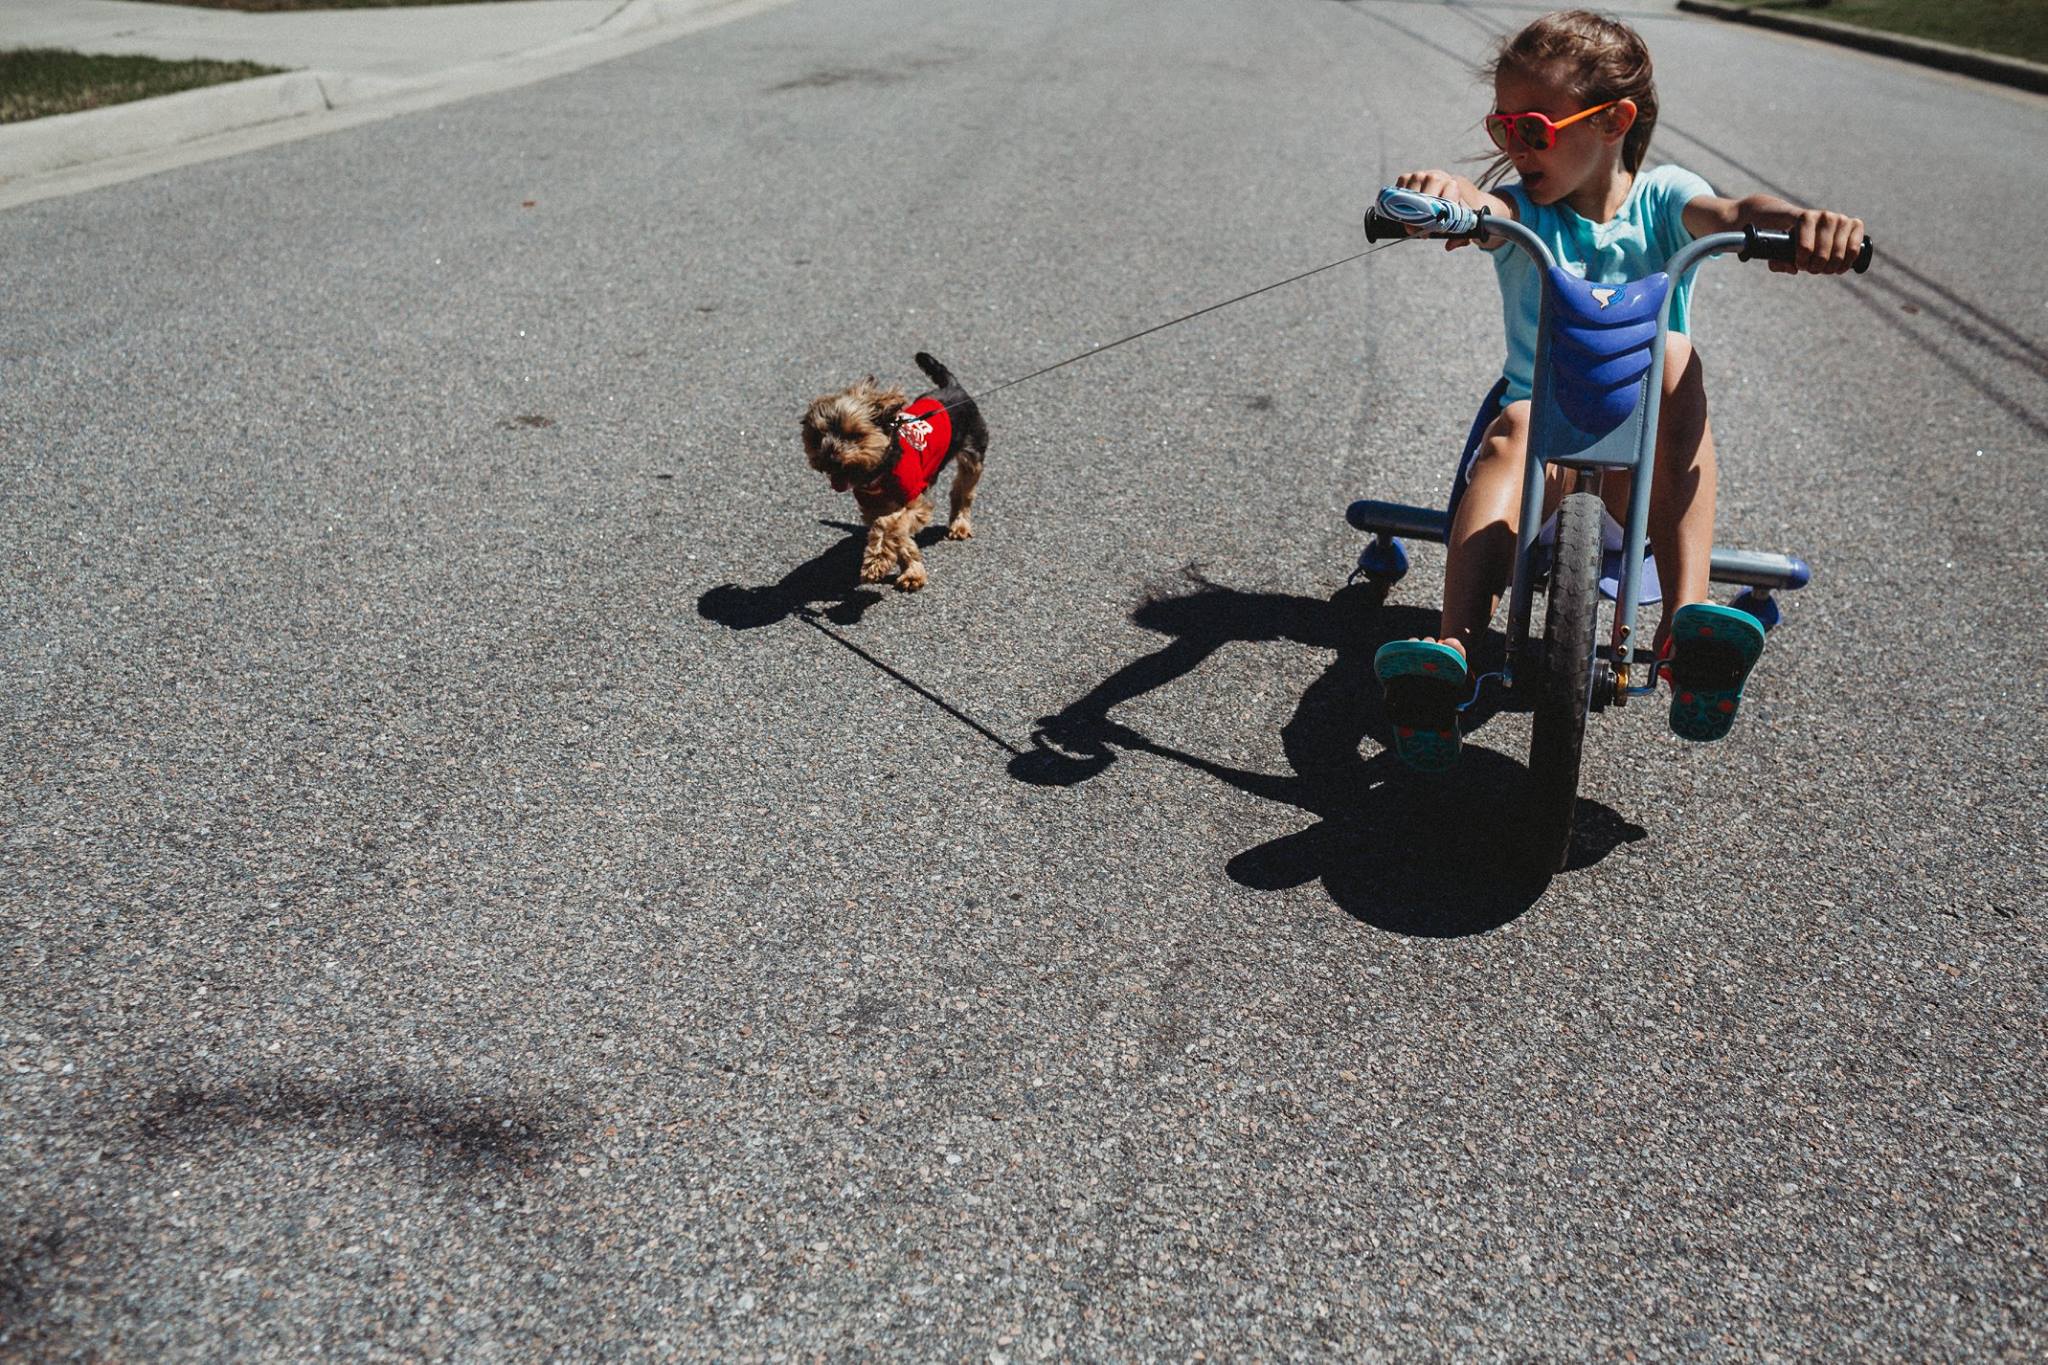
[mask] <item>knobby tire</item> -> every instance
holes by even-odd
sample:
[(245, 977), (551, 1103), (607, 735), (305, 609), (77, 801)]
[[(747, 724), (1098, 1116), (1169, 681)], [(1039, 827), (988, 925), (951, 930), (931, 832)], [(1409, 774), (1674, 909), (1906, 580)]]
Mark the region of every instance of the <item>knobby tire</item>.
[(1599, 613), (1603, 507), (1598, 495), (1581, 491), (1565, 498), (1560, 509), (1553, 565), (1547, 590), (1538, 696), (1533, 718), (1529, 768), (1531, 791), (1526, 828), (1530, 855), (1535, 869), (1546, 875), (1562, 870), (1571, 853), (1586, 720), (1591, 708)]

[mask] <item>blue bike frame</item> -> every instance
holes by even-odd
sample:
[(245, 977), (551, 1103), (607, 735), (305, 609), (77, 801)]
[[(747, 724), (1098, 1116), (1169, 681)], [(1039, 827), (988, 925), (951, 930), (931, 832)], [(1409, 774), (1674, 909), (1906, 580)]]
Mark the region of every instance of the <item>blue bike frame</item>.
[(1516, 220), (1481, 215), (1476, 234), (1503, 238), (1529, 255), (1543, 276), (1527, 457), (1506, 637), (1505, 682), (1512, 688), (1516, 663), (1527, 638), (1535, 574), (1529, 571), (1542, 525), (1546, 465), (1593, 471), (1616, 468), (1632, 473), (1617, 604), (1616, 697), (1653, 691), (1655, 678), (1639, 688), (1630, 686), (1630, 660), (1640, 599), (1673, 284), (1708, 255), (1745, 247), (1751, 234), (1730, 231), (1697, 238), (1672, 256), (1664, 272), (1618, 285), (1591, 285), (1561, 269), (1538, 235)]

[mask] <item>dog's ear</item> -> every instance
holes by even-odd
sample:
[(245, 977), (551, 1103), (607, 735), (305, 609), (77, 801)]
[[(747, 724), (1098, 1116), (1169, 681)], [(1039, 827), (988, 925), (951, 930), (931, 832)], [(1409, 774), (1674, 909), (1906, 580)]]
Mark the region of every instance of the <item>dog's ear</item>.
[(872, 420), (882, 420), (899, 411), (908, 404), (909, 399), (900, 388), (880, 386), (872, 377), (864, 385), (858, 386), (856, 391)]

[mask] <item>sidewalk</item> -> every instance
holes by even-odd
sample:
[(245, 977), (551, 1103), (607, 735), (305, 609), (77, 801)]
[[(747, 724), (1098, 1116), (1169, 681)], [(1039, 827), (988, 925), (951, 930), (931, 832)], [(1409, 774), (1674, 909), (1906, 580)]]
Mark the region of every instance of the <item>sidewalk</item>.
[(181, 164), (523, 84), (616, 57), (787, 0), (524, 0), (443, 6), (253, 13), (117, 0), (0, 0), (0, 47), (54, 47), (89, 53), (251, 61), (289, 69), (286, 74), (244, 80), (82, 112), (0, 126), (0, 207), (105, 184)]
[(120, 0), (0, 0), (0, 47), (59, 47), (89, 53), (144, 55), (169, 60), (196, 58), (250, 61), (272, 66), (392, 79), (413, 78), (533, 50), (599, 28), (627, 8), (627, 0), (513, 0), (503, 3), (404, 8), (252, 13)]

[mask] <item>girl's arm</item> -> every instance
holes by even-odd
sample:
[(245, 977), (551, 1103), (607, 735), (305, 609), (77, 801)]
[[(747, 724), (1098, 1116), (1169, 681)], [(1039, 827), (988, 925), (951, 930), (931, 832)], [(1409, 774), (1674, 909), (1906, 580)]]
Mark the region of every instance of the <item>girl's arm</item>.
[(1749, 226), (1791, 233), (1799, 246), (1795, 262), (1770, 262), (1771, 270), (1783, 273), (1841, 274), (1853, 267), (1865, 236), (1864, 221), (1831, 211), (1802, 208), (1774, 196), (1757, 194), (1736, 201), (1709, 195), (1695, 196), (1681, 212), (1685, 228), (1694, 238)]
[[(1513, 219), (1519, 219), (1513, 201), (1487, 193), (1469, 180), (1440, 170), (1420, 170), (1402, 173), (1395, 182), (1395, 187), (1454, 201), (1474, 209)], [(1448, 239), (1446, 243), (1446, 250), (1454, 250), (1469, 243), (1466, 239)], [(1496, 239), (1482, 244), (1484, 249), (1491, 250), (1505, 244), (1505, 239)]]

